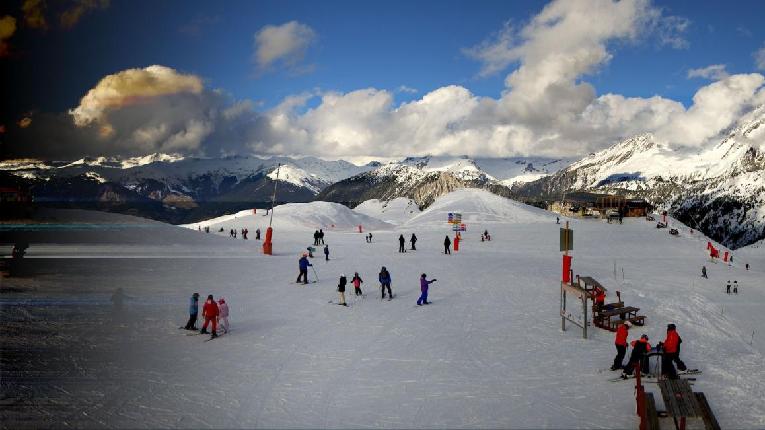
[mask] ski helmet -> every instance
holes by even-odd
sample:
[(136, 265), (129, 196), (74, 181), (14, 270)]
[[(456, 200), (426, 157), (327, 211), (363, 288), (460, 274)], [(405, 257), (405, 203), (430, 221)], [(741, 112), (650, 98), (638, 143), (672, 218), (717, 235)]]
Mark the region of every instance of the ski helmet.
[(643, 334), (642, 333), (641, 338), (644, 338), (645, 340), (649, 340), (649, 338), (647, 334)]
[(674, 330), (676, 329), (676, 325), (672, 323), (670, 323), (669, 325), (668, 323), (667, 330)]
[(632, 323), (630, 321), (626, 321), (624, 324), (625, 326), (629, 328), (632, 327)]

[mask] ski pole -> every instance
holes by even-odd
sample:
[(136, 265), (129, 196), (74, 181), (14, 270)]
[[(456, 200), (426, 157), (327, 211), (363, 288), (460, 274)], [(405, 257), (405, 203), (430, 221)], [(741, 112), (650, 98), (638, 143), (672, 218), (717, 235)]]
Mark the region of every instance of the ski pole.
[(312, 269), (313, 273), (314, 273), (316, 282), (318, 283), (319, 280), (316, 272), (314, 267), (312, 266), (311, 265)]

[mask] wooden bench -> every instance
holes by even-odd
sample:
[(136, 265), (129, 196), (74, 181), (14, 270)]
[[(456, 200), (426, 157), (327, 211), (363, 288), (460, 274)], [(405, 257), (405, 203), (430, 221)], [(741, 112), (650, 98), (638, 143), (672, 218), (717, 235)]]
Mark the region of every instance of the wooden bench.
[(711, 409), (703, 392), (695, 392), (694, 394), (701, 410), (702, 414), (702, 418), (704, 422), (705, 428), (708, 430), (721, 430), (720, 426), (716, 419), (716, 418)]
[(692, 391), (688, 380), (682, 379), (670, 379), (663, 380), (658, 383), (668, 415), (672, 417), (678, 430), (685, 430), (687, 418), (703, 418), (703, 413), (695, 395)]
[(648, 428), (650, 430), (660, 430), (659, 423), (659, 418), (653, 393), (645, 393), (645, 405)]

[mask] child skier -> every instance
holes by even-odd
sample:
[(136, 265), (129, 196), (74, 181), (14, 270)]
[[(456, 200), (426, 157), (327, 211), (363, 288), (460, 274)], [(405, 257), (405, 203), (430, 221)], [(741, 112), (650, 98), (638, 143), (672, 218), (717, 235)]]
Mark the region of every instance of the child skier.
[(362, 291), (360, 287), (361, 283), (363, 283), (363, 281), (359, 276), (359, 275), (356, 271), (351, 281), (354, 286), (356, 296), (363, 295)]
[(190, 299), (189, 312), (190, 316), (188, 322), (184, 328), (187, 330), (199, 330), (196, 326), (197, 319), (199, 306), (199, 293), (194, 292)]
[(435, 279), (428, 281), (424, 272), (420, 279), (421, 291), (421, 295), (418, 300), (417, 303), (418, 306), (424, 304), (426, 305), (431, 303), (427, 301), (428, 295), (429, 284), (438, 281)]
[(218, 300), (219, 318), (222, 322), (222, 327), (225, 335), (229, 330), (229, 320), (228, 322), (229, 310), (228, 306), (223, 296)]
[(345, 287), (347, 283), (347, 280), (345, 274), (341, 274), (339, 280), (338, 288), (337, 290), (339, 294), (339, 304), (345, 306), (347, 306), (345, 299)]
[(202, 315), (205, 321), (201, 330), (200, 329), (200, 334), (207, 334), (207, 327), (209, 323), (212, 323), (212, 331), (211, 338), (217, 338), (217, 318), (219, 315), (219, 309), (214, 299), (212, 294), (210, 294), (207, 299), (203, 307), (203, 311)]
[(706, 267), (704, 266), (702, 266), (702, 275), (700, 275), (704, 278), (708, 279)]
[(383, 266), (379, 274), (378, 278), (381, 285), (382, 295), (381, 299), (385, 299), (385, 290), (387, 286), (389, 298), (390, 301), (393, 296), (391, 290), (391, 283), (392, 281), (391, 276), (385, 266)]
[(737, 281), (738, 280), (734, 281), (733, 288), (733, 292), (734, 294), (738, 294), (738, 285)]
[(731, 283), (729, 279), (726, 286), (726, 293), (729, 294), (731, 293)]
[(650, 351), (651, 347), (648, 342), (649, 338), (646, 334), (643, 334), (640, 339), (632, 341), (632, 352), (628, 363), (623, 371), (622, 378), (627, 379), (628, 376), (631, 376), (636, 365), (640, 365), (642, 373), (647, 374), (649, 370), (648, 367), (647, 353)]
[(323, 251), (325, 255), (325, 261), (329, 261), (329, 250), (328, 245), (325, 245)]

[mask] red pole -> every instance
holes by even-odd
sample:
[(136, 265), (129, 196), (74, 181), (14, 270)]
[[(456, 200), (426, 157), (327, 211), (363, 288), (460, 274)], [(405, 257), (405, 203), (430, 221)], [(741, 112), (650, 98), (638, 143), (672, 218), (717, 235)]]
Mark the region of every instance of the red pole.
[(266, 232), (266, 236), (265, 240), (263, 244), (263, 253), (267, 255), (272, 255), (272, 237), (273, 231), (272, 227), (268, 227)]

